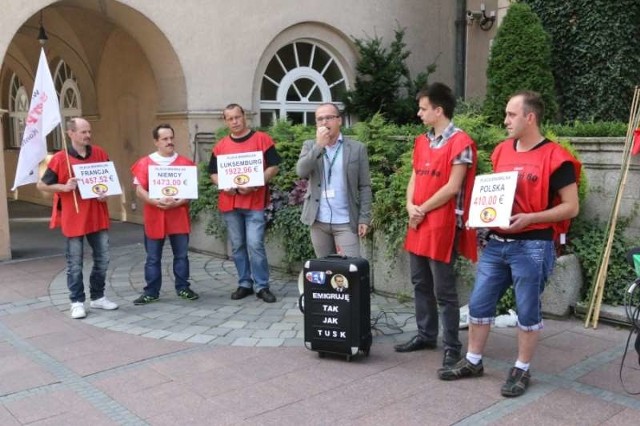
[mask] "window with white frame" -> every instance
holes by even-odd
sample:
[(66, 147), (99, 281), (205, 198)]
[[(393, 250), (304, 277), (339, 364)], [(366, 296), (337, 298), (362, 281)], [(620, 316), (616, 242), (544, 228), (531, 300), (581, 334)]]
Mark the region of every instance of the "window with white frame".
[(315, 123), (314, 112), (318, 105), (328, 102), (336, 103), (342, 110), (342, 103), (338, 101), (347, 90), (345, 75), (340, 63), (326, 50), (316, 43), (309, 41), (296, 41), (279, 49), (267, 66), (262, 81), (260, 101), (260, 124), (264, 126), (272, 124), (276, 120), (285, 118), (295, 124), (311, 124)]
[[(60, 105), (61, 119), (65, 122), (72, 117), (77, 117), (82, 115), (81, 102), (80, 94), (75, 75), (66, 62), (61, 59), (56, 68), (54, 75), (54, 85), (59, 98)], [(59, 150), (63, 149), (63, 142), (60, 130), (55, 130), (52, 133), (50, 150)]]
[(28, 115), (29, 105), (29, 97), (25, 88), (16, 74), (14, 73), (11, 78), (10, 82), (9, 99), (8, 105), (9, 113), (9, 126), (10, 130), (9, 137), (8, 146), (12, 148), (20, 148), (26, 124), (26, 120)]

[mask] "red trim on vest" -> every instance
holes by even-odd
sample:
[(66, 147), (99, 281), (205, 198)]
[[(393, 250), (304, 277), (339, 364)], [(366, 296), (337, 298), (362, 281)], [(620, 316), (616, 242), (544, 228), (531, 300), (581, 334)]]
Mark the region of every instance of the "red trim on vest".
[[(77, 189), (73, 192), (54, 192), (52, 214), (49, 228), (61, 227), (62, 233), (67, 238), (77, 237), (107, 229), (110, 225), (107, 203), (93, 199), (85, 200), (81, 198), (79, 190)], [(66, 151), (58, 151), (51, 159), (48, 166), (58, 177), (58, 183), (65, 183), (73, 176), (69, 175)], [(84, 159), (76, 158), (72, 156), (68, 157), (71, 165), (80, 164), (96, 163), (109, 161), (108, 156), (104, 150), (97, 146), (91, 145), (91, 155)], [(76, 212), (73, 194), (75, 192), (78, 205), (78, 214)], [(58, 205), (61, 205), (61, 210), (58, 210)]]
[[(270, 136), (262, 132), (256, 131), (250, 138), (243, 142), (236, 142), (232, 140), (230, 136), (226, 136), (215, 145), (212, 151), (215, 156), (258, 151), (263, 151), (263, 162), (266, 170), (266, 158), (264, 154), (269, 149), (275, 145)], [(269, 196), (268, 185), (260, 186), (257, 191), (246, 194), (238, 194), (234, 195), (230, 194), (225, 191), (219, 191), (218, 207), (221, 212), (227, 212), (236, 209), (261, 210), (265, 209), (269, 202)]]
[[(468, 218), (468, 211), (477, 162), (477, 150), (474, 142), (465, 132), (459, 131), (450, 138), (443, 147), (436, 149), (430, 148), (428, 139), (424, 134), (415, 139), (413, 158), (413, 168), (415, 172), (413, 199), (413, 204), (420, 205), (426, 201), (449, 181), (454, 160), (466, 147), (471, 147), (473, 154), (473, 163), (467, 170), (465, 181), (465, 193), (463, 221), (466, 222)], [(427, 213), (425, 220), (415, 229), (408, 228), (404, 248), (411, 253), (447, 263), (451, 262), (451, 258), (456, 231), (456, 196), (445, 204)], [(477, 260), (476, 230), (472, 229), (461, 229), (457, 249), (459, 253), (473, 261)]]
[[(148, 203), (144, 203), (143, 216), (144, 214), (144, 225), (145, 235), (151, 239), (164, 239), (166, 236), (174, 234), (187, 234), (191, 232), (189, 213), (189, 204), (184, 204), (178, 207), (168, 210), (164, 210)], [(131, 168), (131, 173), (143, 188), (148, 191), (149, 187), (148, 181), (149, 171), (149, 166), (158, 164), (153, 161), (149, 156), (145, 156), (137, 161)], [(173, 166), (191, 166), (195, 165), (191, 160), (185, 157), (179, 155), (170, 165)]]

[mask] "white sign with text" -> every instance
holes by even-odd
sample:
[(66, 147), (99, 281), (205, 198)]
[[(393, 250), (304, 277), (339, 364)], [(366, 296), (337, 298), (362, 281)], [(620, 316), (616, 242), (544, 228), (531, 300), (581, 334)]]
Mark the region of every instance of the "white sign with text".
[(518, 171), (513, 171), (476, 176), (473, 188), (469, 213), (468, 225), (475, 228), (482, 227), (508, 227), (510, 224), (510, 219), (516, 190), (518, 175)]
[(149, 166), (149, 197), (153, 199), (160, 199), (166, 197), (170, 197), (178, 199), (198, 199), (198, 179), (197, 166)]
[(106, 162), (83, 164), (78, 164), (72, 165), (73, 171), (76, 178), (79, 191), (82, 199), (88, 199), (97, 198), (103, 195), (105, 196), (118, 195), (122, 193), (122, 191), (116, 171), (113, 162)]
[(243, 187), (253, 187), (264, 186), (264, 174), (263, 153), (260, 151), (249, 152), (234, 154), (221, 155), (217, 157), (218, 175), (218, 189), (225, 189)]

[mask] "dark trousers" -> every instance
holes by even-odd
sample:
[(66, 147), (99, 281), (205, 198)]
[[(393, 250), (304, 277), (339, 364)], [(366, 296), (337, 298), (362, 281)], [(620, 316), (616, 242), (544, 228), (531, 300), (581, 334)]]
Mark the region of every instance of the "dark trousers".
[(439, 330), (439, 320), (441, 320), (443, 329), (443, 343), (444, 349), (452, 349), (460, 352), (462, 346), (458, 336), (460, 315), (456, 276), (454, 271), (455, 255), (455, 252), (450, 263), (439, 262), (426, 257), (409, 253), (410, 259), (411, 280), (414, 287), (416, 318), (418, 333), (422, 338), (430, 342), (436, 342)]

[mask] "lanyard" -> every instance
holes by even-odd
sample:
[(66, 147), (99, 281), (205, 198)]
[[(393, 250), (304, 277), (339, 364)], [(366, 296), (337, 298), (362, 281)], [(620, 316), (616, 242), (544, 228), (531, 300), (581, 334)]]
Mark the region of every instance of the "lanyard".
[(342, 147), (342, 141), (340, 141), (338, 146), (332, 159), (330, 159), (326, 151), (326, 149), (324, 155), (327, 160), (329, 163), (328, 171), (328, 175), (327, 179), (329, 185), (331, 181), (332, 172), (332, 168), (335, 162), (337, 157), (339, 154)]

